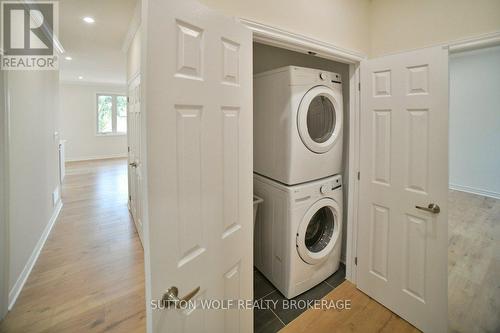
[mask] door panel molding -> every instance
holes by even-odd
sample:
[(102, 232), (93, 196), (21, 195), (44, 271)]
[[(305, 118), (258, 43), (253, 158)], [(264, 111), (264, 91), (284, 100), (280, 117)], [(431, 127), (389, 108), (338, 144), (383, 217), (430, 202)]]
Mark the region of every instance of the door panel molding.
[[(357, 282), (360, 289), (421, 330), (428, 332), (445, 332), (447, 328), (447, 246), (448, 148), (448, 49), (441, 47), (435, 47), (370, 59), (362, 62), (361, 74), (362, 92), (360, 167), (362, 176), (360, 182), (358, 258)], [(441, 206), (441, 212), (437, 214), (417, 209), (415, 205), (427, 207), (431, 202)]]
[(192, 0), (176, 1), (149, 0), (143, 11), (143, 29), (147, 35), (144, 39), (143, 86), (145, 90), (144, 113), (147, 147), (147, 173), (144, 177), (147, 184), (148, 220), (145, 226), (146, 287), (148, 332), (187, 332), (212, 331), (251, 332), (253, 328), (253, 310), (211, 311), (199, 308), (186, 311), (179, 309), (151, 309), (149, 302), (160, 299), (166, 289), (175, 286), (183, 294), (200, 286), (196, 299), (223, 299), (226, 294), (232, 298), (251, 299), (253, 270), (252, 147), (247, 144), (252, 141), (252, 33), (239, 22)]

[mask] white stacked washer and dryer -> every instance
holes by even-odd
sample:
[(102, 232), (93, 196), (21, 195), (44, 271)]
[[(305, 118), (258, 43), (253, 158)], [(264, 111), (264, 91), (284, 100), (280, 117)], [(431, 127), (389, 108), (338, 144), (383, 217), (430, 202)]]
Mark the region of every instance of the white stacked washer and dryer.
[(341, 75), (331, 72), (294, 66), (288, 66), (254, 75), (254, 193), (265, 200), (259, 208), (254, 233), (254, 264), (278, 289), (286, 298), (292, 298), (310, 289), (327, 278), (339, 268), (342, 237), (342, 172), (343, 116)]

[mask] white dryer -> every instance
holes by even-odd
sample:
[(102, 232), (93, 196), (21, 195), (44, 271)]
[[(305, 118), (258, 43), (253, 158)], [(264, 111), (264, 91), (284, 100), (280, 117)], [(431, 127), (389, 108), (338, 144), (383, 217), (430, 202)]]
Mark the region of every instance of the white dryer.
[(254, 172), (289, 185), (302, 183), (342, 173), (343, 113), (341, 76), (335, 73), (293, 66), (289, 66), (254, 75)]
[(254, 232), (254, 264), (277, 288), (285, 297), (292, 298), (310, 289), (324, 280), (338, 270), (340, 262), (342, 235), (342, 179), (339, 175), (295, 186), (286, 186), (270, 179), (254, 174), (254, 193), (263, 199), (258, 211)]

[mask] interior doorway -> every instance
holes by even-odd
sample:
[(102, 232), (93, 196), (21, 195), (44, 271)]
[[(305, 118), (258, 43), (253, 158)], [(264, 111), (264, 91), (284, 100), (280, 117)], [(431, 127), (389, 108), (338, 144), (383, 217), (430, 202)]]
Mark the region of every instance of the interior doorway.
[(498, 276), (499, 264), (498, 255), (500, 248), (500, 176), (499, 172), (500, 168), (500, 97), (498, 93), (500, 86), (500, 46), (465, 51), (451, 54), (449, 63), (450, 77), (450, 150), (449, 159), (450, 163), (448, 285), (449, 303), (449, 328), (454, 331), (465, 332), (476, 330), (483, 332), (500, 330), (500, 322), (497, 314), (500, 308), (500, 300)]
[[(331, 119), (342, 123), (342, 152), (338, 159), (342, 161), (341, 166), (341, 171), (343, 191), (341, 206), (333, 209), (335, 216), (342, 216), (341, 235), (336, 239), (331, 239), (332, 244), (338, 241), (342, 260), (338, 270), (324, 280), (297, 296), (292, 297), (292, 301), (301, 302), (319, 300), (342, 283), (345, 279), (345, 267), (347, 232), (347, 216), (349, 173), (348, 165), (350, 104), (349, 81), (349, 65), (315, 56), (313, 53), (303, 53), (254, 42), (253, 47), (254, 95), (254, 153), (274, 140), (262, 135), (264, 131), (258, 127), (265, 125), (262, 121), (256, 120), (256, 112), (265, 112), (255, 108), (265, 108), (265, 103), (258, 98), (263, 98), (262, 89), (269, 90), (275, 99), (281, 98), (279, 90), (270, 90), (272, 85), (280, 84), (274, 81), (268, 88), (260, 88), (258, 84), (265, 84), (262, 78), (269, 73), (278, 72), (288, 66), (294, 66), (298, 71), (319, 70), (326, 76), (333, 75), (333, 79), (338, 81), (342, 88), (342, 104), (341, 115), (334, 115), (322, 120), (322, 126)], [(280, 205), (272, 207), (272, 202), (278, 199), (271, 194), (273, 187), (265, 184), (273, 185), (272, 175), (266, 173), (266, 168), (258, 159), (273, 160), (266, 156), (254, 157), (254, 171), (256, 175), (254, 179), (254, 194), (262, 196), (264, 201), (258, 205), (254, 236), (254, 263), (259, 268), (254, 268), (254, 300), (261, 302), (276, 302), (273, 308), (254, 310), (254, 332), (276, 332), (308, 309), (304, 307), (285, 308), (289, 298), (283, 295), (283, 289), (275, 287), (279, 282), (272, 283), (269, 279), (273, 279), (266, 267), (266, 263), (260, 263), (259, 258), (270, 241), (277, 245), (282, 244), (272, 234), (284, 234), (280, 237), (289, 237), (286, 233), (273, 228), (265, 228), (266, 224), (294, 223), (290, 221), (273, 220), (270, 210), (276, 211)], [(310, 214), (322, 221), (328, 221), (327, 215), (331, 216), (332, 220), (338, 218), (331, 214), (324, 215), (322, 208), (318, 206), (318, 212)], [(272, 271), (279, 271), (280, 262), (272, 260)], [(287, 256), (300, 256), (296, 252), (288, 254), (282, 253), (284, 261)], [(320, 228), (323, 234), (336, 228)], [(324, 130), (331, 135), (335, 131), (333, 126), (330, 130)], [(308, 118), (308, 126), (317, 124)], [(329, 104), (330, 109), (334, 109), (335, 100)], [(270, 116), (264, 123), (273, 123)], [(277, 183), (275, 186), (287, 187)], [(264, 176), (260, 176), (259, 172), (264, 172)], [(334, 170), (334, 163), (330, 167)], [(284, 238), (281, 242), (287, 242)], [(263, 146), (258, 143), (262, 141)], [(265, 190), (266, 186), (270, 189)]]
[[(129, 206), (129, 163), (128, 159), (129, 105), (128, 77), (137, 74), (130, 71), (127, 51), (137, 31), (129, 28), (140, 13), (140, 0), (85, 1), (62, 1), (58, 3), (58, 16), (59, 31), (52, 31), (57, 48), (59, 71), (2, 71), (8, 78), (8, 93), (13, 97), (10, 114), (9, 170), (14, 170), (8, 180), (10, 186), (9, 247), (5, 252), (2, 237), (1, 254), (9, 254), (8, 291), (9, 311), (0, 324), (0, 332), (82, 331), (113, 331), (142, 332), (146, 330), (146, 314), (144, 271), (144, 252)], [(36, 4), (23, 2), (22, 6), (36, 9)], [(2, 114), (1, 123), (2, 145), (5, 127)], [(1, 195), (1, 215), (5, 212)], [(3, 195), (3, 173), (0, 184)], [(1, 84), (0, 98), (5, 92)], [(2, 149), (2, 170), (4, 153)]]

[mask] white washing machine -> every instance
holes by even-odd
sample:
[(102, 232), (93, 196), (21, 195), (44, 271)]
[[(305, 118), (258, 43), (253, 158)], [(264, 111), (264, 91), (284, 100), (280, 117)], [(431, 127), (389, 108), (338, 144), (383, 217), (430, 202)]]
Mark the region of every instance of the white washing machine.
[(343, 113), (341, 76), (335, 73), (293, 66), (289, 66), (254, 75), (254, 172), (289, 185), (294, 185), (342, 173)]
[(342, 179), (339, 175), (295, 186), (286, 186), (270, 179), (254, 174), (254, 193), (263, 199), (258, 211), (254, 232), (254, 264), (277, 288), (285, 297), (292, 298), (310, 289), (323, 281), (338, 270), (340, 262), (342, 235)]

